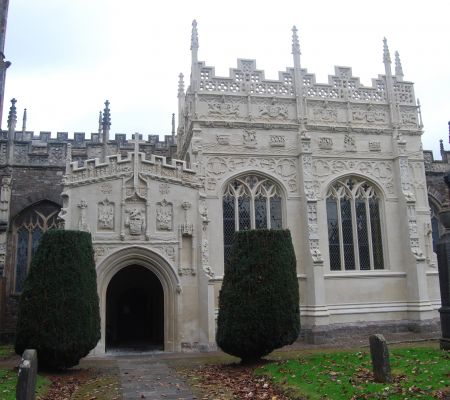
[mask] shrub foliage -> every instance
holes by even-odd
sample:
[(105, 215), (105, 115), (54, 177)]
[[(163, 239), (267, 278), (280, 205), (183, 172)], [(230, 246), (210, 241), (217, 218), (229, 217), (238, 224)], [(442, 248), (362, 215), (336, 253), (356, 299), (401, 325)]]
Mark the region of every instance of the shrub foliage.
[(95, 267), (91, 237), (89, 233), (77, 231), (51, 230), (44, 234), (33, 260), (20, 301), (16, 334), (15, 348), (16, 354), (22, 354), (25, 349), (32, 348), (37, 349), (39, 365), (49, 368), (62, 369), (76, 365), (97, 343), (100, 338), (99, 298), (97, 292)]
[(219, 310), (216, 340), (218, 345), (223, 351), (241, 358), (244, 363), (255, 361), (275, 349), (294, 342), (298, 337), (300, 328), (299, 309), (299, 292), (296, 271), (296, 259), (289, 230), (251, 230), (236, 232), (229, 259), (225, 266), (225, 273), (219, 297)]

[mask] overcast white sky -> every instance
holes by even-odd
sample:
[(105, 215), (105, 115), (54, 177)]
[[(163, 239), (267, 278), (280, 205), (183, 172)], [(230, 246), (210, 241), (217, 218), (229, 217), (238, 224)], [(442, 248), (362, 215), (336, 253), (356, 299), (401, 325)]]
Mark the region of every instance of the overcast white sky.
[(7, 72), (4, 119), (5, 126), (10, 99), (15, 96), (20, 116), (24, 107), (28, 109), (28, 130), (39, 131), (93, 132), (97, 130), (98, 114), (106, 98), (111, 101), (112, 133), (171, 134), (171, 113), (177, 113), (177, 84), (180, 71), (188, 79), (190, 71), (190, 35), (192, 19), (197, 18), (199, 33), (199, 59), (216, 68), (216, 74), (228, 76), (228, 69), (236, 66), (236, 58), (256, 58), (258, 68), (265, 70), (266, 78), (277, 79), (277, 72), (293, 65), (291, 51), (291, 29), (294, 24), (299, 29), (302, 67), (315, 74), (317, 82), (327, 83), (327, 75), (333, 74), (335, 65), (350, 66), (365, 85), (371, 85), (371, 79), (384, 72), (382, 60), (382, 38), (387, 37), (392, 59), (396, 50), (400, 53), (405, 79), (415, 83), (415, 95), (420, 99), (425, 130), (423, 138), (424, 148), (434, 150), (437, 159), (441, 137), (449, 150), (447, 122), (450, 118), (450, 44), (449, 3), (443, 0), (414, 1), (396, 0), (358, 1), (290, 0), (271, 2), (248, 0), (211, 1), (87, 0), (10, 0), (5, 53), (12, 65)]

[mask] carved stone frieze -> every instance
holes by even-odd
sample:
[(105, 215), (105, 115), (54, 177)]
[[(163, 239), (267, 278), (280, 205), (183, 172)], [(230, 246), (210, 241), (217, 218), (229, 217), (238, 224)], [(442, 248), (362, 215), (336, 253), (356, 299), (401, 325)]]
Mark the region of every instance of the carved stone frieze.
[(385, 111), (380, 109), (374, 108), (370, 105), (366, 109), (358, 108), (352, 110), (352, 120), (355, 122), (374, 124), (383, 124), (387, 123), (387, 115)]
[(65, 158), (64, 150), (62, 146), (52, 146), (49, 151), (49, 162), (52, 164), (58, 163), (64, 160)]
[(115, 215), (114, 203), (109, 201), (110, 200), (106, 199), (98, 203), (98, 230), (114, 230), (114, 213)]
[(406, 112), (401, 112), (401, 120), (404, 125), (407, 125), (416, 127), (418, 123), (417, 115), (415, 111), (408, 111), (410, 112), (404, 111)]
[(288, 184), (289, 190), (291, 192), (295, 192), (298, 190), (296, 177), (297, 171), (297, 160), (288, 158), (244, 157), (222, 157), (214, 156), (206, 160), (206, 171), (205, 188), (209, 191), (215, 191), (217, 184), (217, 179), (224, 175), (227, 172), (231, 172), (248, 167), (264, 170), (275, 174)]
[(378, 180), (389, 194), (394, 194), (393, 169), (393, 164), (389, 161), (379, 161), (357, 160), (349, 160), (335, 159), (331, 160), (323, 159), (313, 160), (313, 173), (319, 182), (324, 182), (328, 177), (346, 172), (351, 173), (358, 171), (370, 177), (372, 177)]
[(24, 163), (27, 161), (28, 157), (28, 145), (19, 145), (15, 144), (14, 149), (14, 158), (16, 162), (20, 163)]
[(313, 119), (317, 121), (328, 123), (337, 122), (338, 118), (338, 114), (337, 109), (331, 107), (326, 104), (324, 106), (314, 107), (312, 110)]
[(271, 104), (269, 105), (260, 105), (258, 110), (259, 118), (271, 120), (276, 119), (284, 120), (288, 118), (288, 107), (285, 105), (275, 104)]
[(226, 102), (222, 103), (223, 102), (213, 102), (208, 104), (208, 115), (211, 116), (225, 118), (237, 118), (239, 115), (239, 106), (240, 105)]

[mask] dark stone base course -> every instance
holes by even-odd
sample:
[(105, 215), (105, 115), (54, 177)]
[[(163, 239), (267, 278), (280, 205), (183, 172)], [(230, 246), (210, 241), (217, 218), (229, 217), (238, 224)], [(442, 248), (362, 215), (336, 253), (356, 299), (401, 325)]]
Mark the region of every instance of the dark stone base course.
[(369, 323), (362, 322), (343, 324), (332, 324), (325, 326), (318, 326), (311, 328), (302, 329), (299, 339), (312, 344), (342, 344), (343, 339), (349, 339), (360, 336), (369, 336), (373, 334), (381, 334), (385, 335), (401, 333), (415, 335), (420, 339), (438, 339), (441, 334), (440, 321), (437, 317), (436, 319), (420, 321), (403, 320), (395, 321), (384, 321)]

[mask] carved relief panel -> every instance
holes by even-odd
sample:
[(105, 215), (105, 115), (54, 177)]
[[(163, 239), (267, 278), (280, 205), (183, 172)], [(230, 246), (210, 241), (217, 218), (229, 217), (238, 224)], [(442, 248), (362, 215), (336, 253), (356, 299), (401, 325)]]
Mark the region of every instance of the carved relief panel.
[(173, 231), (173, 204), (164, 199), (162, 201), (157, 203), (156, 212), (156, 226), (157, 230), (164, 231)]
[(98, 230), (114, 230), (114, 203), (109, 201), (110, 200), (106, 199), (98, 203), (98, 219), (97, 224)]
[(125, 209), (126, 218), (125, 219), (125, 227), (128, 228), (128, 233), (132, 236), (136, 236), (140, 235), (144, 233), (145, 227), (145, 205), (142, 203), (128, 203)]

